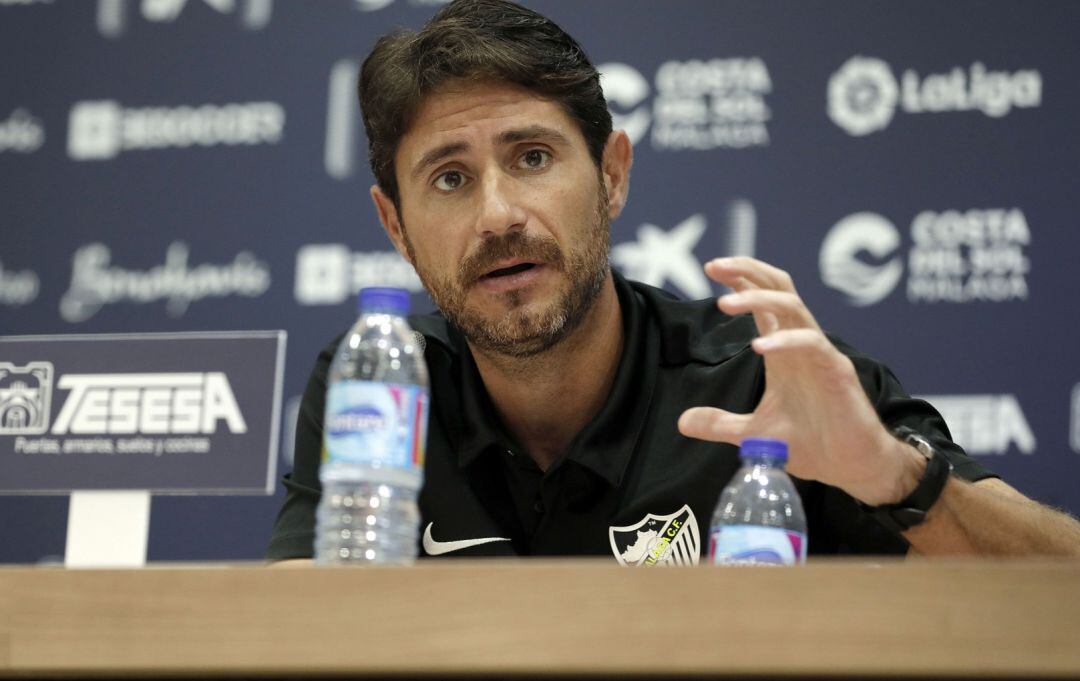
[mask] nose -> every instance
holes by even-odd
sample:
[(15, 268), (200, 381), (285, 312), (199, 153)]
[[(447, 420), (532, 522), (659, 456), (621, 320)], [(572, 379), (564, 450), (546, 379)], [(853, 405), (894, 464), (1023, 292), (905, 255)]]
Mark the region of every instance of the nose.
[(489, 172), (481, 179), (480, 204), (476, 230), (481, 237), (487, 238), (500, 235), (525, 228), (527, 216), (515, 187), (514, 180), (499, 172)]

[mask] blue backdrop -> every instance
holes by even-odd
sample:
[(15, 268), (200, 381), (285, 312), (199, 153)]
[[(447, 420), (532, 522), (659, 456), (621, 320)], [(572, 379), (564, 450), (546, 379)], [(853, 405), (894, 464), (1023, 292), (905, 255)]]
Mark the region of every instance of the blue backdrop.
[[(1080, 247), (1076, 183), (1080, 144), (1074, 120), (1080, 105), (1080, 57), (1075, 38), (1080, 6), (1074, 2), (699, 1), (678, 3), (529, 1), (580, 39), (602, 72), (612, 111), (636, 144), (631, 203), (614, 227), (612, 260), (629, 275), (694, 298), (716, 293), (696, 265), (718, 254), (751, 253), (788, 270), (822, 325), (893, 367), (911, 393), (931, 396), (967, 449), (1025, 493), (1075, 512), (1080, 511), (1080, 365), (1073, 262)], [(391, 250), (369, 203), (365, 146), (353, 93), (357, 64), (378, 36), (399, 25), (418, 27), (439, 3), (432, 0), (0, 0), (0, 335), (286, 328), (289, 334), (281, 467), (289, 468), (292, 411), (318, 349), (352, 320), (352, 293), (367, 283), (393, 283), (415, 290), (415, 307), (430, 307), (412, 272)], [(271, 497), (154, 497), (151, 517), (150, 560), (237, 559), (261, 557), (282, 495)], [(33, 562), (62, 555), (67, 502), (63, 497), (0, 497), (0, 562)]]

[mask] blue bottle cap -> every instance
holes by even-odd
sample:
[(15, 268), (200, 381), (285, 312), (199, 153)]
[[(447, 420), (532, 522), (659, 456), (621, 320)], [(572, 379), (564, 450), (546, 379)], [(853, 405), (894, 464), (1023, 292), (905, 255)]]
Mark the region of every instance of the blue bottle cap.
[(786, 462), (788, 458), (788, 448), (786, 442), (782, 440), (765, 438), (747, 438), (742, 441), (740, 449), (740, 459), (757, 458), (767, 458), (776, 460), (782, 462)]
[(385, 313), (398, 316), (404, 316), (408, 314), (410, 303), (409, 292), (403, 289), (390, 287), (365, 287), (359, 291), (358, 308), (361, 313)]

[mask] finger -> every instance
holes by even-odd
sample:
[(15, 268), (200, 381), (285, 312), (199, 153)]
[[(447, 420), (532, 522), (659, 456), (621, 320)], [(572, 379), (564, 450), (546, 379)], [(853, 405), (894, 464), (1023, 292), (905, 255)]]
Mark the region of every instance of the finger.
[[(752, 313), (759, 335), (764, 335), (773, 331), (779, 328), (779, 322), (774, 314), (766, 312), (761, 312), (753, 311)], [(740, 277), (736, 281), (734, 285), (734, 292), (739, 292), (749, 290), (758, 290), (758, 287), (744, 278)], [(717, 307), (722, 310), (724, 309), (721, 304), (722, 296), (717, 302)]]
[(738, 292), (746, 290), (760, 288), (744, 277), (739, 276), (728, 287), (734, 291)]
[(740, 278), (744, 278), (761, 288), (791, 292), (795, 292), (795, 287), (792, 279), (786, 271), (754, 258), (740, 256), (714, 259), (705, 265), (705, 273), (718, 282), (732, 287), (732, 282)]
[(678, 420), (679, 431), (685, 436), (715, 442), (724, 442), (738, 445), (742, 441), (751, 416), (736, 414), (720, 409), (709, 407), (697, 407), (685, 410)]
[(803, 329), (785, 329), (754, 339), (751, 344), (754, 351), (766, 357), (796, 354), (807, 355), (821, 370), (846, 374), (853, 370), (850, 360), (837, 350), (822, 332), (814, 329), (801, 328)]
[(783, 327), (801, 327), (818, 328), (816, 321), (800, 297), (795, 293), (758, 289), (753, 289), (721, 296), (718, 300), (718, 305), (721, 310), (732, 315), (750, 312), (756, 314), (769, 313), (774, 314)]

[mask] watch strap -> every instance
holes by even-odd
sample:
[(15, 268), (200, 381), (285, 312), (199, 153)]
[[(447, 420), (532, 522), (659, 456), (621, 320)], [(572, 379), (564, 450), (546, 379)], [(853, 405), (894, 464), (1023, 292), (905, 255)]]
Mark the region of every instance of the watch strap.
[(928, 511), (938, 500), (953, 469), (951, 462), (941, 451), (929, 443), (926, 439), (910, 428), (901, 427), (892, 431), (895, 436), (902, 441), (915, 447), (927, 460), (926, 469), (916, 488), (904, 499), (898, 503), (872, 507), (860, 503), (877, 521), (893, 532), (898, 534), (925, 521)]

